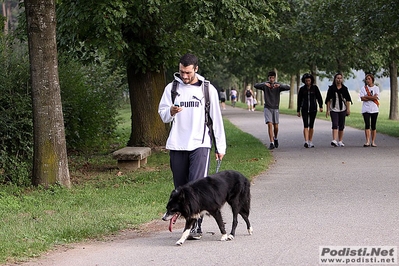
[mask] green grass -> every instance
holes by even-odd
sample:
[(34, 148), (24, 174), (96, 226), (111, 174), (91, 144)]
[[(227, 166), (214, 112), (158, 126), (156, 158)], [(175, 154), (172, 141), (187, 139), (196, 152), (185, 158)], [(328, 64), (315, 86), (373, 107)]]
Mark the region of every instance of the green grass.
[[(169, 156), (166, 151), (161, 150), (148, 157), (148, 165), (133, 172), (127, 173), (120, 173), (116, 166), (116, 161), (112, 159), (111, 155), (94, 155), (89, 159), (76, 156), (69, 156), (69, 163), (73, 186), (69, 189), (55, 186), (49, 189), (37, 188), (20, 188), (13, 186), (0, 186), (0, 264), (25, 260), (39, 255), (57, 245), (81, 241), (88, 239), (98, 239), (124, 229), (138, 228), (142, 224), (160, 218), (164, 211), (170, 193), (173, 188), (172, 175), (169, 166)], [(260, 141), (234, 127), (229, 121), (225, 121), (225, 125), (228, 148), (220, 170), (233, 169), (240, 171), (250, 179), (267, 169), (272, 160), (270, 153)], [(130, 134), (130, 110), (121, 110), (121, 124), (117, 131), (123, 143)], [(216, 160), (211, 160), (211, 173), (215, 172)]]

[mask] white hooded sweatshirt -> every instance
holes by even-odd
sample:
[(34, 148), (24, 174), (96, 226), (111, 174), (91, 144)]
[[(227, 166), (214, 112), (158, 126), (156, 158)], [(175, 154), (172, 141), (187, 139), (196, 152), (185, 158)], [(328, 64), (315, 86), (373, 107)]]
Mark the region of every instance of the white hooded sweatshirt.
[[(201, 86), (197, 86), (188, 84), (184, 84), (176, 72), (173, 77), (178, 81), (177, 94), (175, 102), (184, 109), (172, 117), (170, 113), (170, 108), (173, 104), (171, 94), (173, 81), (166, 86), (159, 105), (158, 112), (163, 122), (168, 123), (173, 122), (166, 145), (166, 149), (180, 151), (191, 151), (201, 147), (211, 148), (211, 141), (209, 133), (209, 129), (205, 124), (205, 111), (204, 82), (205, 78), (196, 73), (198, 79), (202, 82)], [(209, 84), (210, 113), (213, 123), (213, 128), (216, 141), (216, 145), (219, 153), (225, 154), (226, 150), (226, 143), (224, 127), (221, 113), (219, 105), (219, 101), (218, 92), (212, 84)]]

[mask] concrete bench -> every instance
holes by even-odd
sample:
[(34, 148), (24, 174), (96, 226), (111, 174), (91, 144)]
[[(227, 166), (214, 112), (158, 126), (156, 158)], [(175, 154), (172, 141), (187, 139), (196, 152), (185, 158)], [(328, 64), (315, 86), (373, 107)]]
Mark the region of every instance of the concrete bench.
[(113, 152), (113, 158), (118, 160), (117, 164), (119, 169), (124, 170), (135, 170), (139, 168), (143, 165), (147, 164), (147, 157), (151, 155), (151, 148), (147, 147), (126, 147)]

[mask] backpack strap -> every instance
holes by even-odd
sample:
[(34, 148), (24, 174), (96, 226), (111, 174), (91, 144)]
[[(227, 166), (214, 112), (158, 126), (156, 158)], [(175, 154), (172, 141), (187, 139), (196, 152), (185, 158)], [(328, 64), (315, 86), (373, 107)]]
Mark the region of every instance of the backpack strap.
[(174, 103), (176, 96), (180, 95), (177, 92), (178, 81), (177, 80), (173, 80), (173, 83), (171, 93), (172, 103)]
[(205, 107), (205, 123), (208, 127), (209, 128), (210, 136), (212, 142), (215, 148), (215, 153), (218, 153), (216, 142), (216, 139), (214, 133), (213, 127), (213, 123), (212, 119), (210, 115), (210, 105), (209, 90), (209, 86), (210, 82), (206, 80), (204, 82), (204, 87)]

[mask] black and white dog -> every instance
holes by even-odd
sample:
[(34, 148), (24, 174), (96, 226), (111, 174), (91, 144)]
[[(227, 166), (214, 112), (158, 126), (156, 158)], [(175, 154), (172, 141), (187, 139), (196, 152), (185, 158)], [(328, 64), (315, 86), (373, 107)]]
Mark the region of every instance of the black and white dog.
[[(238, 223), (237, 219), (239, 213), (246, 223), (249, 234), (252, 234), (253, 231), (248, 218), (250, 210), (250, 183), (247, 178), (237, 171), (227, 170), (229, 171), (223, 171), (207, 177), (193, 181), (172, 191), (166, 207), (167, 210), (162, 219), (165, 221), (172, 220), (176, 220), (179, 215), (183, 216), (186, 220), (185, 226), (182, 237), (176, 243), (176, 245), (182, 245), (187, 238), (193, 225), (200, 216), (200, 214), (206, 212), (214, 217), (222, 234), (221, 241), (231, 240), (234, 239), (236, 227)], [(221, 208), (226, 202), (230, 205), (233, 215), (232, 229), (229, 235), (227, 236), (221, 212)]]

